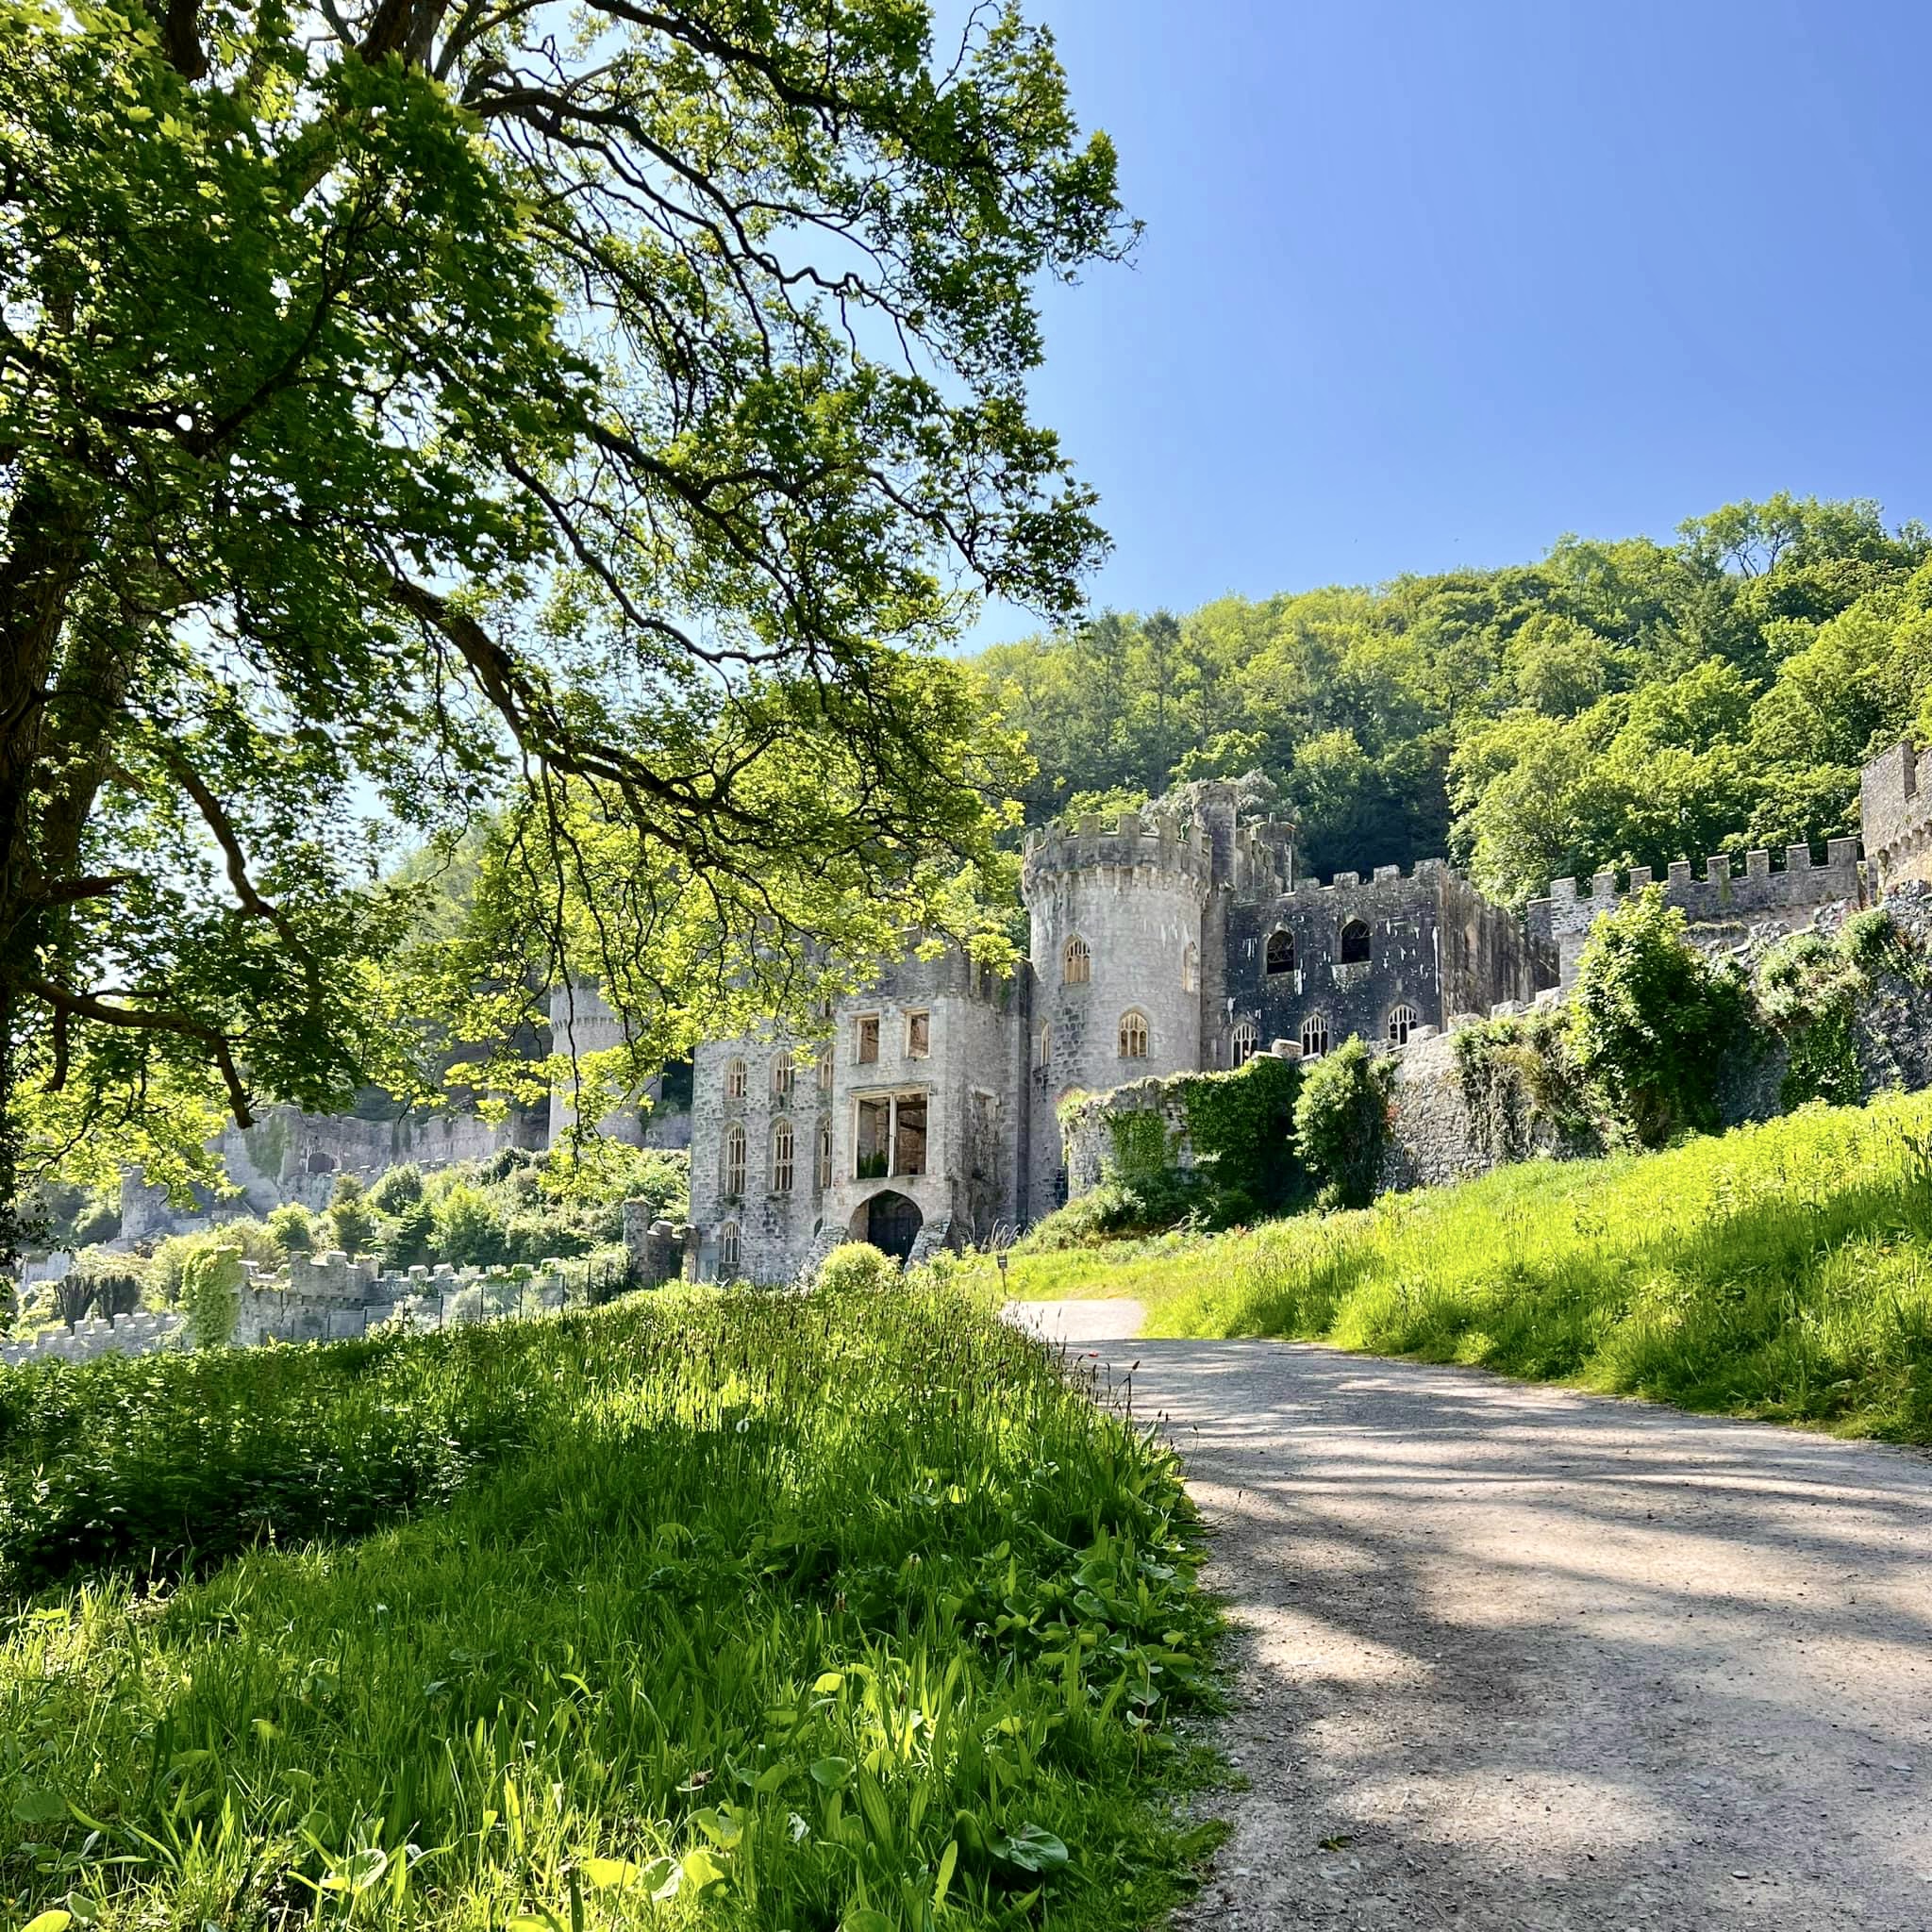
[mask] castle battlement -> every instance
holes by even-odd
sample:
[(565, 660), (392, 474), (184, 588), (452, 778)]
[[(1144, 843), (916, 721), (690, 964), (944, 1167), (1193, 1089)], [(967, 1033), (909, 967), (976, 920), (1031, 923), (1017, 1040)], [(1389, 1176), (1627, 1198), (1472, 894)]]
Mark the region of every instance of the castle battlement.
[[(1125, 811), (1112, 826), (1098, 813), (1083, 814), (1070, 824), (1055, 821), (1027, 832), (1023, 863), (1023, 888), (1029, 893), (1056, 875), (1089, 871), (1110, 872), (1129, 880), (1149, 873), (1185, 881), (1205, 894), (1213, 881), (1213, 852), (1205, 827), (1184, 824), (1166, 814)], [(1251, 849), (1252, 836), (1242, 827), (1243, 851)]]
[(1434, 858), (1416, 860), (1407, 875), (1399, 865), (1377, 866), (1366, 881), (1357, 872), (1339, 872), (1325, 884), (1311, 876), (1295, 880), (1291, 896), (1297, 901), (1329, 898), (1402, 884), (1424, 884), (1460, 877), (1443, 858)]
[(1787, 847), (1782, 868), (1774, 869), (1772, 853), (1761, 849), (1747, 852), (1740, 873), (1727, 854), (1710, 855), (1700, 876), (1687, 860), (1673, 863), (1660, 882), (1648, 866), (1630, 869), (1627, 885), (1620, 888), (1616, 872), (1600, 872), (1585, 884), (1572, 877), (1552, 881), (1545, 898), (1531, 902), (1526, 913), (1533, 924), (1544, 919), (1552, 936), (1587, 930), (1596, 918), (1655, 884), (1662, 884), (1667, 903), (1682, 908), (1691, 924), (1718, 923), (1763, 914), (1807, 909), (1838, 900), (1859, 898), (1862, 891), (1858, 838), (1843, 837), (1828, 841), (1824, 862), (1820, 864), (1808, 844)]

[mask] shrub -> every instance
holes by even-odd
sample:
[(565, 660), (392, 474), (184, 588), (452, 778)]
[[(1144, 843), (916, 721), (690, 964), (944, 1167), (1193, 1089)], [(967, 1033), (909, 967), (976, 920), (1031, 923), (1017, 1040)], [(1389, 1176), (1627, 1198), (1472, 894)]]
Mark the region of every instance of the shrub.
[(391, 1167), (378, 1179), (369, 1193), (370, 1206), (378, 1213), (387, 1217), (400, 1217), (406, 1208), (422, 1201), (424, 1191), (423, 1175), (420, 1167), (411, 1161)]
[(458, 1266), (489, 1266), (500, 1264), (507, 1257), (505, 1231), (487, 1192), (472, 1184), (458, 1181), (446, 1188), (433, 1208), (435, 1247), (441, 1259)]
[(1735, 1042), (1748, 1009), (1747, 990), (1737, 974), (1717, 968), (1687, 941), (1683, 910), (1666, 905), (1661, 888), (1652, 886), (1597, 923), (1581, 958), (1571, 1010), (1576, 1065), (1602, 1092), (1612, 1117), (1644, 1145), (1657, 1148), (1685, 1130), (1709, 1131), (1717, 1127), (1716, 1086), (1726, 1049)]
[(435, 1224), (432, 1209), (420, 1198), (404, 1201), (394, 1219), (385, 1223), (378, 1238), (378, 1253), (384, 1269), (394, 1272), (430, 1263), (434, 1258)]
[(375, 1234), (375, 1220), (362, 1184), (355, 1176), (344, 1174), (338, 1176), (333, 1190), (328, 1216), (337, 1246), (353, 1257), (366, 1252), (372, 1245)]
[(820, 1291), (830, 1294), (874, 1293), (900, 1288), (903, 1278), (899, 1265), (871, 1243), (852, 1241), (841, 1244), (830, 1253), (821, 1264), (815, 1285)]
[(315, 1225), (308, 1210), (294, 1202), (275, 1208), (268, 1217), (266, 1224), (270, 1236), (284, 1257), (297, 1254), (308, 1255), (313, 1251), (315, 1242)]
[(1319, 1058), (1304, 1074), (1294, 1111), (1296, 1144), (1304, 1166), (1322, 1185), (1317, 1204), (1325, 1209), (1364, 1207), (1373, 1198), (1387, 1141), (1389, 1098), (1393, 1078), (1393, 1062), (1373, 1056), (1359, 1037), (1353, 1037), (1335, 1051)]
[(240, 1316), (242, 1284), (243, 1277), (242, 1256), (239, 1246), (204, 1246), (190, 1258), (183, 1272), (181, 1295), (187, 1337), (196, 1348), (221, 1347), (232, 1341)]

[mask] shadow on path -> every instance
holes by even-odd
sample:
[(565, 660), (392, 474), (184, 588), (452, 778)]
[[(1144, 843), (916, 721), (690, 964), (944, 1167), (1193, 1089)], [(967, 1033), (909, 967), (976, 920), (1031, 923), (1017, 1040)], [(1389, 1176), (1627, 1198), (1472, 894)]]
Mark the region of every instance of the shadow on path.
[(1132, 1341), (1141, 1311), (1130, 1303), (1026, 1305), (1021, 1317), (1133, 1373), (1135, 1414), (1158, 1419), (1182, 1450), (1215, 1547), (1207, 1581), (1228, 1599), (1238, 1706), (1222, 1737), (1252, 1784), (1227, 1806), (1237, 1830), (1183, 1924), (1199, 1927), (1441, 1925), (1607, 1932), (1747, 1927), (1932, 1932), (1932, 1457), (1297, 1343)]

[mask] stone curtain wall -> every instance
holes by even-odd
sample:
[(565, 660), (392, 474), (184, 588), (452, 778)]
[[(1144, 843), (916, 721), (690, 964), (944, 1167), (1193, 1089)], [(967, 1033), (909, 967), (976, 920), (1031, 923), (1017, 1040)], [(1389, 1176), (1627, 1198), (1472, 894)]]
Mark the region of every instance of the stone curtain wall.
[(77, 1363), (108, 1353), (144, 1354), (170, 1343), (178, 1333), (182, 1319), (172, 1311), (141, 1311), (107, 1319), (92, 1318), (69, 1326), (44, 1331), (25, 1341), (0, 1344), (0, 1366), (14, 1367), (56, 1359)]
[(1925, 755), (1908, 741), (1894, 746), (1866, 766), (1861, 775), (1860, 804), (1865, 850), (1881, 889), (1907, 880), (1932, 882), (1932, 789), (1924, 782), (1932, 776), (1925, 764)]

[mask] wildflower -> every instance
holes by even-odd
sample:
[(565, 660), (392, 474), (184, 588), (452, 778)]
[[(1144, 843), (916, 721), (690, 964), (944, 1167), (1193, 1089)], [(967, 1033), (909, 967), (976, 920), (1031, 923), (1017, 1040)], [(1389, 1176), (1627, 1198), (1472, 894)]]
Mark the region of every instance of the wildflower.
[(795, 1843), (800, 1841), (809, 1835), (809, 1827), (806, 1820), (795, 1811), (789, 1814), (788, 1824), (791, 1840)]

